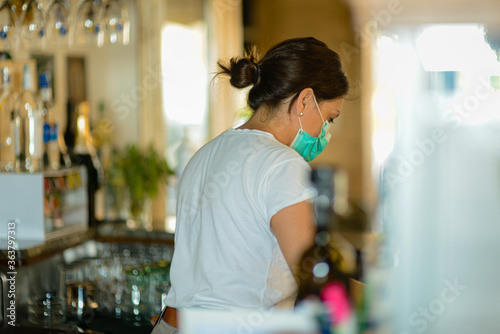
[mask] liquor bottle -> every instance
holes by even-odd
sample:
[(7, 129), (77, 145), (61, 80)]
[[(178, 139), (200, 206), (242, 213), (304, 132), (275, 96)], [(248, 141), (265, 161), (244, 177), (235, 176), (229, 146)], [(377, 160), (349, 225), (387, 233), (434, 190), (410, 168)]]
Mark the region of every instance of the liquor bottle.
[(102, 187), (96, 191), (95, 198), (95, 210), (96, 220), (107, 220), (108, 218), (107, 204), (108, 200), (107, 192), (109, 173), (112, 161), (112, 154), (111, 133), (113, 132), (114, 126), (111, 120), (107, 115), (105, 104), (102, 100), (99, 104), (99, 109), (97, 121), (92, 134), (94, 142), (102, 169), (103, 173)]
[(355, 333), (355, 322), (352, 297), (351, 296), (351, 278), (343, 269), (345, 265), (340, 249), (333, 244), (333, 233), (336, 215), (334, 211), (335, 183), (335, 170), (329, 167), (318, 167), (311, 172), (311, 182), (318, 193), (313, 203), (317, 226), (317, 231), (314, 243), (303, 255), (296, 274), (299, 286), (296, 304), (297, 308), (313, 306), (315, 318), (319, 319), (319, 325), (322, 333)]
[(2, 84), (0, 91), (0, 171), (15, 171), (15, 159), (14, 127), (15, 105), (17, 94), (13, 91), (11, 86), (9, 68), (4, 66), (0, 71), (0, 73)]
[(95, 148), (90, 128), (90, 107), (88, 101), (83, 101), (78, 104), (76, 110), (76, 126), (75, 143), (73, 149), (73, 160), (75, 164), (85, 166), (88, 174), (88, 209), (89, 225), (93, 226), (97, 223), (95, 205), (95, 197), (96, 193), (103, 181), (104, 177), (103, 169)]
[[(59, 150), (61, 152), (62, 160), (64, 164), (64, 166), (68, 168), (72, 166), (72, 163), (65, 140), (64, 136), (61, 130), (61, 127), (58, 126), (58, 134), (57, 134)], [(56, 108), (56, 110), (61, 110), (57, 108)]]
[(37, 172), (43, 170), (43, 119), (40, 105), (33, 88), (33, 81), (31, 71), (29, 65), (24, 65), (23, 70), (23, 89), (16, 103), (15, 127), (16, 145), (16, 169), (20, 171)]
[(56, 170), (60, 168), (60, 152), (58, 142), (58, 122), (57, 111), (52, 96), (52, 90), (49, 72), (43, 72), (39, 78), (39, 90), (42, 102), (42, 113), (44, 120), (43, 131), (44, 153), (44, 165), (49, 169)]
[(351, 231), (354, 229), (361, 231), (366, 229), (366, 221), (363, 221), (363, 212), (361, 208), (350, 201), (348, 197), (349, 193), (349, 179), (346, 171), (340, 168), (335, 168), (334, 175), (334, 180), (335, 192), (333, 202), (333, 215), (332, 219), (334, 222), (331, 226), (331, 243), (340, 251), (343, 260), (340, 270), (358, 279), (361, 275), (362, 266), (358, 262), (360, 258), (356, 249), (351, 242), (344, 237), (341, 231)]
[(114, 126), (110, 118), (107, 116), (105, 104), (102, 100), (99, 104), (99, 109), (98, 118), (96, 126), (93, 130), (93, 137), (96, 149), (97, 149), (98, 155), (104, 170), (104, 171), (108, 171), (111, 164), (112, 156), (111, 134), (112, 134)]

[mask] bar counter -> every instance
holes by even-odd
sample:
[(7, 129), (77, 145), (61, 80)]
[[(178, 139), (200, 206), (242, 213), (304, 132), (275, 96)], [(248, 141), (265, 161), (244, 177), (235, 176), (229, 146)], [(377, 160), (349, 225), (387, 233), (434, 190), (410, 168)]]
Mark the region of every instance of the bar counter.
[[(166, 255), (160, 260), (164, 262), (171, 255), (174, 241), (174, 235), (163, 231), (132, 230), (127, 227), (125, 222), (101, 222), (95, 226), (83, 231), (72, 231), (50, 239), (41, 244), (32, 245), (28, 242), (19, 241), (16, 252), (15, 261), (15, 282), (16, 326), (9, 325), (5, 306), (10, 304), (5, 294), (8, 290), (7, 279), (12, 271), (10, 266), (8, 250), (0, 249), (0, 292), (2, 292), (0, 300), (0, 333), (103, 333), (151, 333), (152, 326), (144, 313), (140, 319), (128, 319), (124, 316), (117, 317), (112, 310), (99, 308), (87, 310), (90, 319), (84, 318), (77, 319), (68, 312), (66, 321), (61, 324), (45, 326), (41, 325), (36, 325), (28, 321), (28, 301), (35, 293), (39, 294), (43, 291), (49, 291), (65, 285), (59, 285), (62, 281), (61, 266), (81, 261), (100, 261), (103, 256), (103, 250), (107, 251), (108, 257), (111, 251), (120, 256), (124, 254), (134, 256), (141, 252), (153, 252)], [(124, 265), (120, 271), (133, 271)], [(96, 291), (94, 298), (99, 298)], [(139, 265), (142, 270), (143, 261)]]
[[(63, 235), (60, 237), (45, 241), (43, 244), (29, 247), (25, 247), (21, 244), (16, 256), (17, 266), (25, 266), (48, 258), (69, 249), (80, 245), (88, 241), (94, 240), (99, 242), (118, 243), (136, 243), (151, 244), (168, 245), (173, 246), (174, 242), (174, 234), (163, 231), (132, 230), (127, 227), (125, 222), (101, 222), (94, 228), (90, 228), (85, 231), (79, 231)], [(5, 249), (0, 249), (0, 267), (7, 265), (8, 257), (8, 251)]]

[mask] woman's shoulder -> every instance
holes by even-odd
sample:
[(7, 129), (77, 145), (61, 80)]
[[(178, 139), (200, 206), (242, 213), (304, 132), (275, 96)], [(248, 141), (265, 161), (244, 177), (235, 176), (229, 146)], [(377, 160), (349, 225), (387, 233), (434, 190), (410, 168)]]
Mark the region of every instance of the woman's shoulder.
[(278, 141), (271, 133), (260, 130), (250, 129), (230, 129), (225, 132), (228, 140), (240, 151), (248, 153), (252, 153), (266, 160), (271, 160), (277, 162), (291, 160), (296, 160), (305, 162), (296, 151)]
[(284, 164), (296, 165), (298, 168), (306, 170), (310, 167), (301, 156), (294, 150), (275, 139), (273, 135), (265, 131), (245, 129), (229, 129), (208, 142), (196, 152), (193, 160), (203, 160), (208, 159), (219, 164), (229, 161), (241, 162), (247, 166), (253, 165), (253, 169), (262, 171), (264, 174), (266, 170), (277, 168)]

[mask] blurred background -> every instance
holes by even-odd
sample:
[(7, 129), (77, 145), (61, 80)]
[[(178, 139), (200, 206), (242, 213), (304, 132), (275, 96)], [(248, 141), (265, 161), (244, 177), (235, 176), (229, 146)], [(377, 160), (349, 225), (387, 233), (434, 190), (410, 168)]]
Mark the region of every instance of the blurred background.
[[(245, 105), (245, 91), (238, 92), (226, 83), (212, 80), (217, 60), (242, 55), (246, 48), (255, 45), (262, 55), (271, 46), (284, 39), (301, 36), (315, 36), (340, 54), (353, 89), (344, 106), (345, 111), (334, 127), (332, 143), (312, 164), (331, 163), (346, 171), (349, 180), (348, 195), (350, 200), (372, 216), (376, 211), (380, 170), (397, 143), (398, 134), (410, 131), (414, 117), (431, 122), (444, 117), (448, 124), (454, 125), (447, 110), (459, 96), (474, 88), (474, 81), (481, 74), (490, 84), (483, 93), (498, 87), (498, 61), (495, 50), (499, 32), (494, 13), (498, 5), (493, 1), (472, 2), (463, 0), (449, 1), (359, 1), (323, 0), (303, 1), (217, 0), (211, 1), (183, 0), (128, 2), (131, 32), (129, 44), (106, 47), (73, 46), (45, 53), (54, 54), (55, 64), (54, 97), (64, 107), (68, 101), (66, 57), (84, 58), (85, 96), (91, 107), (91, 130), (95, 137), (108, 136), (113, 150), (118, 150), (132, 143), (145, 147), (151, 143), (166, 157), (169, 164), (176, 172), (168, 190), (160, 193), (154, 204), (155, 226), (161, 226), (175, 215), (175, 182), (189, 158), (199, 147), (225, 130), (242, 122), (248, 115)], [(67, 112), (61, 115), (61, 128), (67, 127)], [(106, 214), (101, 206), (97, 215), (103, 219)], [(439, 102), (440, 112), (428, 104)], [(99, 112), (101, 104), (105, 106), (103, 114)], [(99, 123), (100, 117), (108, 121)]]

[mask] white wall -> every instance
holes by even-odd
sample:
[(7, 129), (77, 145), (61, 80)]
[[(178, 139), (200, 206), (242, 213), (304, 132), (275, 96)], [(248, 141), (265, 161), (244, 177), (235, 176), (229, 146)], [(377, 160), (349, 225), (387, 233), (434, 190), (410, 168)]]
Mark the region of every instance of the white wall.
[(99, 102), (104, 101), (107, 111), (106, 115), (111, 120), (113, 132), (111, 136), (114, 146), (121, 147), (126, 143), (131, 142), (137, 142), (138, 138), (138, 128), (139, 98), (137, 98), (137, 59), (135, 51), (135, 43), (132, 43), (127, 46), (115, 46), (104, 49), (100, 49), (94, 50), (87, 55), (87, 63), (88, 97), (93, 108), (94, 117), (98, 114)]
[(137, 68), (138, 64), (137, 55), (137, 37), (138, 27), (134, 9), (135, 5), (133, 0), (127, 0), (129, 4), (129, 14), (131, 21), (131, 38), (128, 46), (116, 45), (93, 49), (87, 52), (86, 59), (88, 85), (87, 86), (88, 97), (93, 108), (93, 117), (97, 116), (100, 101), (104, 101), (107, 111), (107, 116), (111, 121), (113, 132), (111, 136), (114, 146), (121, 147), (130, 142), (138, 142), (138, 125), (140, 100)]

